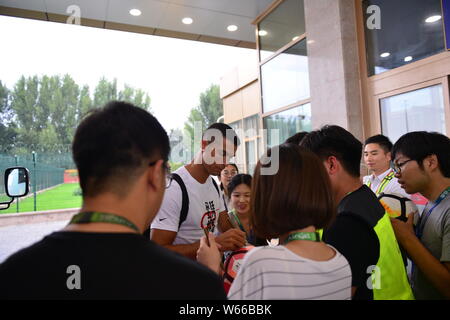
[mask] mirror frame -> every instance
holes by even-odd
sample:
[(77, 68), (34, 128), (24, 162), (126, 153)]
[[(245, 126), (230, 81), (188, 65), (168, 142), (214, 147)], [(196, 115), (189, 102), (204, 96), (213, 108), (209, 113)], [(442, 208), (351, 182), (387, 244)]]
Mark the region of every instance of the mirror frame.
[[(4, 179), (5, 185), (5, 189), (6, 195), (10, 197), (11, 198), (16, 198), (26, 196), (29, 192), (29, 172), (27, 168), (23, 167), (10, 167), (5, 170)], [(25, 171), (26, 185), (25, 193), (23, 195), (17, 196), (11, 195), (9, 194), (8, 185), (8, 179), (7, 179), (10, 173), (16, 169), (22, 169)]]

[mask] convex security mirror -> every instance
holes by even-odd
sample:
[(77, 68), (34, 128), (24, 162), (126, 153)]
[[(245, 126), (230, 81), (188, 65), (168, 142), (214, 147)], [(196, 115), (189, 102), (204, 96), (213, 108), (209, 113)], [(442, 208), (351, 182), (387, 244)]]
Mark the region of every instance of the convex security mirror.
[(14, 198), (18, 197), (22, 197), (28, 194), (29, 190), (29, 174), (28, 170), (24, 167), (14, 167), (6, 169), (4, 177), (5, 185), (5, 191), (7, 196), (11, 198), (11, 200), (7, 202), (0, 202), (0, 210), (9, 208), (10, 204), (14, 201)]

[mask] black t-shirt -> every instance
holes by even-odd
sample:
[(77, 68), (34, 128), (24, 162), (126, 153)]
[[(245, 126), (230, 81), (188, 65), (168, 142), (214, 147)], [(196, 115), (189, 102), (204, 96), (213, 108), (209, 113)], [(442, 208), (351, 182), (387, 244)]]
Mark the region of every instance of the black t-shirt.
[(367, 186), (363, 185), (362, 187), (348, 195), (340, 202), (336, 219), (331, 227), (324, 231), (323, 240), (334, 247), (348, 259), (352, 272), (352, 286), (357, 287), (353, 300), (373, 300), (373, 291), (367, 287), (367, 281), (370, 276), (370, 270), (368, 273), (368, 267), (376, 265), (379, 259), (380, 245), (378, 238), (374, 229), (379, 219), (381, 219), (385, 213), (384, 209), (374, 194)]
[[(226, 297), (221, 280), (214, 272), (199, 264), (157, 245), (138, 234), (122, 233), (55, 232), (33, 245), (14, 254), (0, 265), (0, 299), (166, 299), (188, 300), (197, 299), (226, 299)], [(77, 278), (81, 285), (80, 289), (69, 289), (77, 284)]]

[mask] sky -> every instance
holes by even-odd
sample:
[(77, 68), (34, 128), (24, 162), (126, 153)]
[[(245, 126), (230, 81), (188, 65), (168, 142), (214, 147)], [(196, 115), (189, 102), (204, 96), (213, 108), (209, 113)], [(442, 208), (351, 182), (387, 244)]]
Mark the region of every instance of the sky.
[(11, 90), (20, 76), (70, 74), (80, 86), (89, 84), (91, 95), (99, 79), (103, 76), (110, 80), (117, 79), (119, 90), (126, 84), (145, 91), (150, 95), (152, 111), (167, 131), (176, 128), (183, 128), (189, 114), (190, 109), (199, 105), (199, 95), (213, 84), (220, 84), (220, 78), (236, 66), (249, 59), (256, 59), (255, 50), (177, 39), (57, 23), (0, 16), (0, 37), (1, 41), (0, 60), (0, 80)]

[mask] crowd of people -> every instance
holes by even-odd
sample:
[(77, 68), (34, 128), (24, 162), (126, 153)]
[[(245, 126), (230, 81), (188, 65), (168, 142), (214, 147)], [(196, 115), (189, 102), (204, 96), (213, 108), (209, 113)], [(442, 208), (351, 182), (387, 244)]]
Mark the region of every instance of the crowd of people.
[[(203, 132), (200, 151), (191, 162), (172, 173), (168, 164), (170, 148), (168, 136), (158, 120), (147, 112), (127, 103), (114, 101), (88, 115), (77, 128), (73, 144), (73, 155), (79, 174), (83, 198), (82, 207), (65, 228), (14, 254), (0, 265), (0, 298), (63, 299), (233, 299), (290, 299), (379, 300), (450, 299), (450, 150), (450, 139), (442, 134), (430, 132), (410, 132), (401, 137), (394, 145), (383, 134), (368, 138), (364, 144), (342, 127), (330, 125), (311, 132), (299, 132), (280, 145), (267, 150), (251, 174), (242, 174), (231, 161), (241, 141), (231, 127), (222, 123), (213, 124)], [(423, 211), (406, 212), (404, 203), (417, 193), (429, 200)], [(388, 194), (399, 200), (399, 214), (389, 213), (381, 199)], [(362, 178), (361, 157), (371, 173)], [(267, 169), (275, 164), (277, 169), (274, 173)]]

